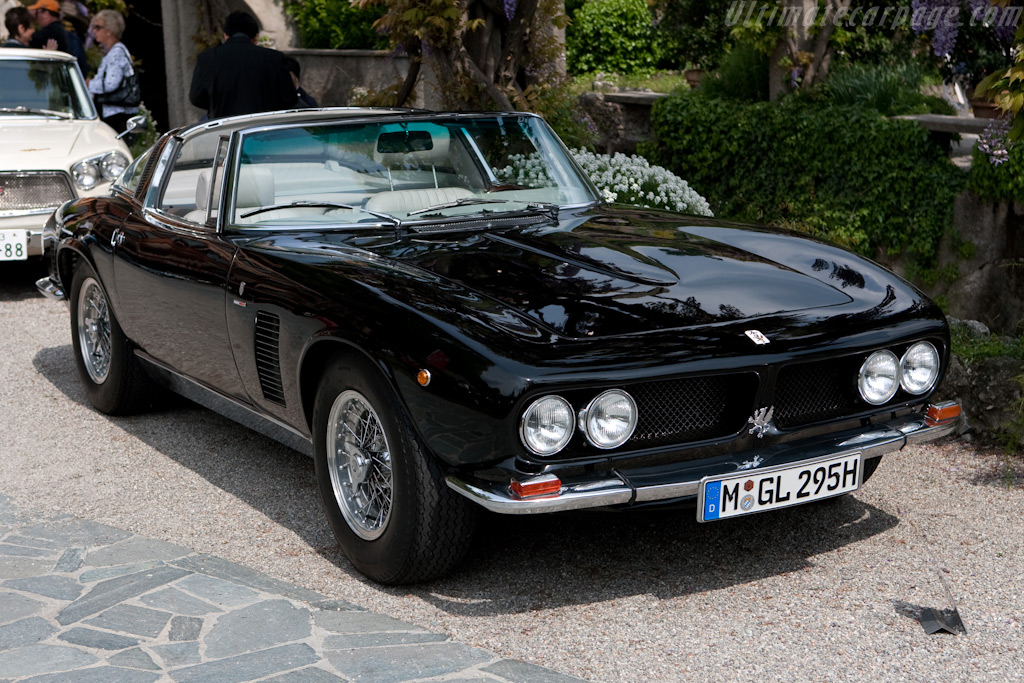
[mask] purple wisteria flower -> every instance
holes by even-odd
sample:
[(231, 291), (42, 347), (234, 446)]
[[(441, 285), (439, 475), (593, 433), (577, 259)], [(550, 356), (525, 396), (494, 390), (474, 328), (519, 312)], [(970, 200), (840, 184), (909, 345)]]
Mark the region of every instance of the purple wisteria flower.
[(517, 6), (517, 0), (503, 0), (504, 4), (504, 10), (506, 18), (511, 21), (515, 13)]
[(993, 166), (999, 166), (1009, 160), (1009, 151), (1012, 146), (1012, 142), (1009, 138), (1010, 124), (1010, 119), (1006, 115), (993, 120), (979, 137), (978, 148), (986, 155)]
[[(939, 57), (945, 57), (952, 53), (959, 31), (959, 18), (960, 0), (912, 0), (913, 29), (917, 34), (932, 30), (932, 45), (933, 53)], [(956, 10), (956, 14), (952, 14), (951, 10)]]

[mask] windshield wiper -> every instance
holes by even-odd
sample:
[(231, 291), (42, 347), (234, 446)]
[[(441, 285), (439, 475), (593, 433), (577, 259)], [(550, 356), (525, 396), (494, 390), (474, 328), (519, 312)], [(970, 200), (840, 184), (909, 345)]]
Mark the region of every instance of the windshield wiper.
[(459, 199), (408, 212), (408, 216), (418, 215), (432, 211), (465, 206), (484, 204), (506, 203), (510, 200), (494, 199), (488, 199), (467, 197)]
[(401, 221), (397, 218), (389, 214), (369, 210), (359, 206), (347, 204), (330, 202), (296, 201), (297, 202), (277, 204), (258, 208), (248, 212), (240, 214), (240, 218), (248, 218), (263, 213), (291, 208), (309, 208), (342, 209), (357, 210), (382, 219), (392, 222), (395, 227), (401, 226)]
[(30, 114), (51, 116), (64, 119), (70, 119), (74, 117), (70, 112), (63, 112), (39, 108), (33, 108), (21, 106), (15, 107), (0, 107), (0, 113)]
[(468, 197), (408, 212), (408, 216), (423, 214), (427, 212), (441, 210), (448, 208), (486, 204), (525, 204), (527, 209), (541, 211), (557, 222), (560, 207), (556, 204), (545, 202), (534, 202), (511, 199), (490, 199)]

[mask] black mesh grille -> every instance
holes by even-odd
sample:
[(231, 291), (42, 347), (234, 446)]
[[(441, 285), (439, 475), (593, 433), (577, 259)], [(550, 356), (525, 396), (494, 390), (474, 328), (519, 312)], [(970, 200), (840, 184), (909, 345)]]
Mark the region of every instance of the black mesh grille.
[(629, 443), (632, 447), (643, 448), (722, 437), (736, 433), (744, 426), (751, 411), (757, 387), (757, 376), (752, 373), (688, 378), (643, 383), (624, 387), (636, 400), (640, 417), (637, 428)]
[(775, 412), (774, 419), (778, 428), (789, 428), (842, 417), (858, 412), (865, 406), (857, 391), (856, 378), (863, 356), (856, 356), (792, 365), (782, 368), (777, 378), (774, 401)]
[(16, 173), (0, 173), (0, 212), (9, 211), (27, 211), (41, 209), (54, 208), (75, 197), (67, 174), (62, 172), (47, 172), (37, 173), (20, 172)]
[(255, 335), (255, 359), (261, 387), (264, 396), (267, 400), (283, 406), (286, 402), (283, 390), (279, 356), (279, 345), (280, 323), (278, 316), (260, 311), (256, 316)]

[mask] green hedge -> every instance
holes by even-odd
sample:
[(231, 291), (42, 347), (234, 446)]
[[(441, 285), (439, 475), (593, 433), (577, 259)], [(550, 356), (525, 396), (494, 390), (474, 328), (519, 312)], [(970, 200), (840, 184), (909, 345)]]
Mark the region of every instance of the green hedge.
[(591, 0), (574, 13), (572, 22), (567, 30), (566, 43), (567, 66), (572, 73), (579, 74), (599, 71), (623, 74), (651, 73), (657, 64), (651, 14), (644, 0)]
[(973, 151), (973, 159), (967, 188), (982, 198), (996, 201), (1009, 200), (1024, 202), (1024, 144), (1019, 143), (1010, 147), (1007, 161), (997, 166), (993, 165), (986, 154), (976, 147)]
[(888, 119), (872, 111), (844, 107), (813, 105), (794, 98), (780, 103), (739, 104), (685, 93), (661, 99), (652, 109), (652, 122), (657, 139), (642, 145), (638, 153), (684, 178), (709, 201), (716, 216), (789, 227), (823, 237), (870, 256), (908, 254), (923, 267), (933, 263), (940, 237), (952, 224), (953, 199), (965, 186), (964, 174), (951, 163), (943, 150), (917, 122)]
[(387, 37), (377, 33), (372, 24), (385, 13), (386, 6), (372, 6), (366, 9), (359, 9), (351, 6), (349, 0), (284, 0), (284, 8), (286, 13), (293, 18), (298, 29), (303, 48), (318, 49), (385, 49), (388, 45)]

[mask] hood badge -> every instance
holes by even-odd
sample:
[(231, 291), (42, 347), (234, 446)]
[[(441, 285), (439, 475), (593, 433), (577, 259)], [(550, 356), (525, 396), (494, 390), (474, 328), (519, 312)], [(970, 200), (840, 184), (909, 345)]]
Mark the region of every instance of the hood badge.
[(774, 412), (774, 407), (765, 407), (755, 411), (753, 416), (747, 419), (749, 423), (754, 425), (748, 431), (749, 434), (756, 434), (757, 438), (763, 438), (764, 434), (769, 430)]
[(746, 330), (745, 335), (749, 337), (755, 344), (762, 345), (766, 345), (770, 343), (770, 340), (762, 333), (758, 330)]

